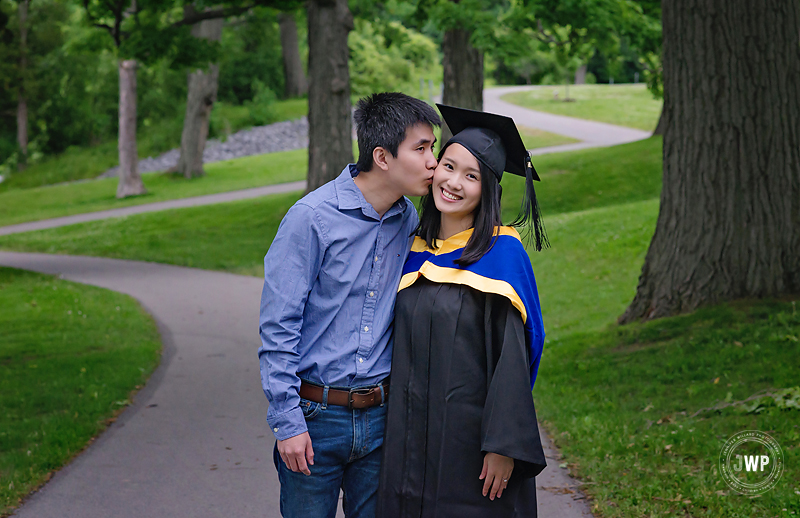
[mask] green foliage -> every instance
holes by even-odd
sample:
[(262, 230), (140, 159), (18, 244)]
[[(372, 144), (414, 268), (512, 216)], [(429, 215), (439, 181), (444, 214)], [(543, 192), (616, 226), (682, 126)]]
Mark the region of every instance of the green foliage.
[(106, 427), (109, 420), (128, 404), (131, 392), (145, 382), (159, 361), (160, 339), (154, 322), (131, 297), (98, 288), (56, 279), (52, 277), (0, 267), (0, 326), (3, 330), (0, 345), (0, 494), (0, 515), (4, 516), (28, 493), (49, 479), (50, 475), (82, 450), (95, 435)]
[(252, 125), (265, 125), (275, 121), (275, 113), (274, 106), (277, 99), (276, 94), (257, 79), (254, 79), (252, 89), (254, 92), (253, 100), (245, 102), (245, 106), (249, 113)]
[(442, 73), (437, 45), (429, 38), (396, 22), (369, 21), (357, 19), (355, 23), (356, 29), (349, 34), (351, 92), (358, 97), (380, 91), (414, 90), (418, 85), (420, 79), (440, 78)]
[[(277, 95), (282, 95), (284, 90), (284, 75), (278, 25), (275, 11), (270, 9), (254, 9), (252, 13), (244, 19), (242, 23), (233, 24), (223, 30), (221, 43), (219, 84), (218, 99), (236, 105), (241, 105), (247, 101), (252, 100), (257, 93), (254, 86), (256, 80), (271, 90)], [(304, 43), (305, 28), (302, 23), (298, 23), (298, 36), (301, 40), (301, 47)]]

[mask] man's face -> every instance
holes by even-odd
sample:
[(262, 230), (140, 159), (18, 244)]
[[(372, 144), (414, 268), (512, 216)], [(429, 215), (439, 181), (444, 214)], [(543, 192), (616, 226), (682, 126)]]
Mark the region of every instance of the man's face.
[(397, 189), (400, 194), (407, 196), (421, 196), (427, 194), (432, 181), (434, 169), (438, 166), (433, 151), (435, 138), (431, 125), (420, 123), (407, 128), (405, 140), (400, 144), (396, 158), (387, 153), (387, 160), (389, 167), (387, 172), (389, 180)]

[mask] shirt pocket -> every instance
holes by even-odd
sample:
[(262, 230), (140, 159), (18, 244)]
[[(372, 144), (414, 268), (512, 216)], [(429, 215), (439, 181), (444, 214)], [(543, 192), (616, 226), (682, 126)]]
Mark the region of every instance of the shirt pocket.
[(300, 398), (300, 407), (306, 420), (312, 419), (320, 413), (322, 409), (322, 404), (305, 399)]

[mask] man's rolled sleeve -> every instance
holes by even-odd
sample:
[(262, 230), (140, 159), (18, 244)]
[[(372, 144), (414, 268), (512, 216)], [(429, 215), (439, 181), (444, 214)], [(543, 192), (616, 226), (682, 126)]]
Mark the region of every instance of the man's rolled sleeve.
[(299, 359), (297, 348), (300, 340), (305, 306), (309, 292), (318, 275), (325, 246), (324, 230), (314, 210), (303, 204), (296, 204), (287, 212), (265, 258), (265, 279), (261, 298), (260, 321), (261, 346), (258, 350), (263, 391), (269, 400), (267, 420), (277, 439), (282, 440), (306, 432), (307, 428), (299, 403), (298, 393), (300, 382), (296, 372)]

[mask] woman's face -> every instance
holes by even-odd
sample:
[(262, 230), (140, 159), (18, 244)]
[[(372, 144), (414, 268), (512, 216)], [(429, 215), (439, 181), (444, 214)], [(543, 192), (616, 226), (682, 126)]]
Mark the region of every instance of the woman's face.
[(481, 194), (481, 175), (478, 160), (462, 145), (455, 143), (448, 146), (435, 170), (431, 187), (433, 199), (438, 210), (444, 215), (459, 218), (471, 217), (480, 202)]

